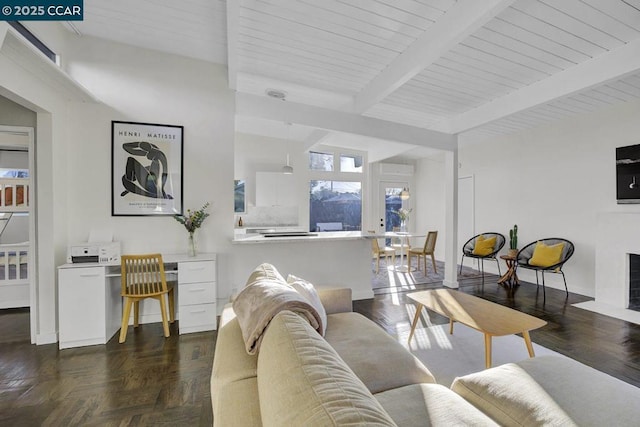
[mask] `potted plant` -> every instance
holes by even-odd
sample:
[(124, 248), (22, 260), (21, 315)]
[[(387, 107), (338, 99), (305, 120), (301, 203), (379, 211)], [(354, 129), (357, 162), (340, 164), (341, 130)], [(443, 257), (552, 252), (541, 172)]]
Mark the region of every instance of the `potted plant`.
[(518, 241), (517, 231), (518, 233), (518, 226), (514, 225), (512, 229), (509, 230), (509, 235), (510, 243), (509, 241), (510, 248), (508, 252), (508, 256), (515, 258), (517, 255), (518, 251), (517, 247)]

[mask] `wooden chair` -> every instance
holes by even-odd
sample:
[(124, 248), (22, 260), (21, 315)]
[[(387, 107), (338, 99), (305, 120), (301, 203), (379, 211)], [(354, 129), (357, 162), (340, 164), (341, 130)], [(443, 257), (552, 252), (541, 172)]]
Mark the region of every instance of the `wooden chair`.
[[(384, 248), (380, 248), (377, 238), (372, 238), (372, 254), (376, 259), (376, 273), (379, 273), (380, 257), (384, 256), (388, 266), (388, 258), (392, 256), (392, 261), (395, 265), (395, 249), (390, 247), (385, 246)], [(368, 232), (374, 234), (374, 231), (370, 231)]]
[(121, 294), (124, 299), (124, 307), (119, 342), (123, 343), (126, 338), (132, 303), (134, 307), (134, 327), (139, 326), (139, 302), (146, 298), (157, 299), (160, 303), (162, 320), (165, 337), (169, 337), (170, 333), (167, 320), (165, 294), (169, 300), (170, 323), (175, 322), (175, 314), (174, 291), (173, 283), (167, 284), (162, 254), (146, 254), (144, 255), (121, 255)]
[(417, 257), (417, 267), (420, 271), (420, 257), (422, 256), (424, 260), (424, 272), (426, 275), (426, 258), (429, 254), (431, 257), (434, 273), (437, 273), (436, 261), (435, 260), (434, 253), (437, 237), (438, 231), (428, 231), (424, 246), (421, 248), (411, 248), (408, 253), (409, 260), (408, 265), (411, 265), (411, 256), (414, 255)]

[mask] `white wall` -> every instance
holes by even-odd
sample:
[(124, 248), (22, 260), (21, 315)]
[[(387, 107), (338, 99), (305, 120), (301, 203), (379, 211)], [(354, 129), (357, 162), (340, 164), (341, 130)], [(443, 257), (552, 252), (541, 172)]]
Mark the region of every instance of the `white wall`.
[[(121, 241), (123, 253), (155, 251), (169, 253), (186, 252), (188, 234), (183, 226), (170, 217), (111, 217), (111, 120), (119, 120), (184, 126), (184, 209), (196, 209), (211, 201), (210, 216), (196, 234), (200, 252), (219, 252), (218, 280), (222, 283), (228, 282), (227, 258), (233, 233), (234, 125), (235, 104), (234, 94), (227, 86), (225, 67), (204, 62), (85, 37), (72, 42), (66, 62), (71, 75), (104, 103), (92, 105), (74, 103), (68, 108), (73, 121), (66, 153), (68, 167), (65, 175), (67, 204), (72, 207), (67, 218), (69, 243), (86, 241), (92, 228), (113, 230), (114, 239)], [(229, 293), (222, 287), (222, 296)]]
[[(616, 205), (615, 166), (615, 147), (640, 143), (640, 103), (636, 102), (622, 105), (607, 111), (559, 121), (553, 124), (471, 145), (462, 146), (459, 151), (461, 165), (460, 176), (475, 174), (476, 231), (495, 230), (507, 235), (510, 227), (515, 223), (519, 225), (519, 247), (540, 238), (551, 237), (563, 237), (572, 241), (576, 248), (574, 256), (564, 267), (570, 292), (593, 296), (595, 291), (595, 278), (596, 216), (603, 212), (640, 212), (640, 205)], [(546, 285), (564, 289), (561, 276), (549, 274)], [(518, 273), (523, 280), (535, 282), (535, 274), (523, 270)], [(487, 269), (496, 269), (489, 263)]]

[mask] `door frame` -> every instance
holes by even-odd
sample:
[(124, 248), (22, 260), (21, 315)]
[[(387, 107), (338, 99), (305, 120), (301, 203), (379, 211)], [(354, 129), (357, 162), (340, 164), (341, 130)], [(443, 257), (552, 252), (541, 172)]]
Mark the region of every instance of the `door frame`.
[(37, 201), (36, 174), (34, 128), (30, 127), (0, 125), (0, 132), (5, 133), (10, 133), (22, 135), (28, 137), (29, 190), (29, 259), (28, 266), (30, 309), (30, 336), (32, 344), (36, 344), (38, 319), (38, 301), (37, 258), (37, 249), (36, 219)]

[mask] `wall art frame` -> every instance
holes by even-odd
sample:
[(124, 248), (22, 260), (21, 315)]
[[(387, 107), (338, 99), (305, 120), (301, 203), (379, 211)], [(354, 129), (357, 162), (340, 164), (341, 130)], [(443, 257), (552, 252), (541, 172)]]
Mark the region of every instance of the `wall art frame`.
[(183, 214), (183, 160), (184, 126), (121, 121), (112, 121), (111, 168), (111, 194), (112, 216), (162, 216)]

